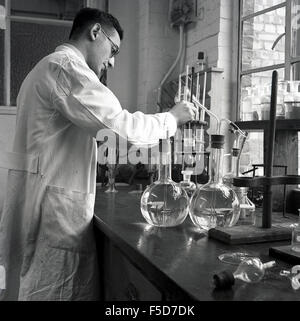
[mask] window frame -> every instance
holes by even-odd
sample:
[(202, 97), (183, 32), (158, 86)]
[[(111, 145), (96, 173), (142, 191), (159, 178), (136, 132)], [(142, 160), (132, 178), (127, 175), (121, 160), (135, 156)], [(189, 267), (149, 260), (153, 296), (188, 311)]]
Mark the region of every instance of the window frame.
[[(20, 22), (40, 24), (60, 26), (72, 26), (72, 21), (55, 19), (43, 18), (26, 16), (16, 15), (11, 15), (11, 0), (5, 0), (4, 6), (5, 10), (5, 20), (4, 39), (4, 84), (3, 93), (4, 107), (12, 106), (11, 103), (11, 22)], [(99, 1), (95, 0), (84, 0), (83, 2), (84, 6), (91, 7), (99, 7)]]
[[(291, 39), (292, 39), (291, 21), (292, 11), (292, 0), (287, 0), (280, 3), (276, 5), (260, 10), (248, 15), (243, 16), (243, 0), (238, 0), (238, 58), (237, 77), (236, 114), (236, 120), (240, 122), (241, 120), (240, 114), (241, 102), (241, 80), (244, 75), (267, 71), (275, 70), (280, 68), (284, 68), (284, 79), (289, 80), (291, 76), (291, 72), (292, 68), (295, 63), (300, 62), (300, 56), (292, 57)], [(242, 54), (243, 32), (243, 22), (251, 19), (255, 17), (275, 10), (280, 8), (285, 8), (285, 59), (283, 63), (279, 64), (271, 65), (263, 67), (242, 70)]]

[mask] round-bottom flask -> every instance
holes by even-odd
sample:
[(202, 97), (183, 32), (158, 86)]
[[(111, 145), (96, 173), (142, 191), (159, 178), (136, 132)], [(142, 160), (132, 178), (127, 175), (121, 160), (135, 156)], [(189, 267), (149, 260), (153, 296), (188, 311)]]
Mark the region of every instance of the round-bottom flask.
[(233, 273), (230, 271), (226, 271), (226, 270), (214, 275), (213, 277), (216, 288), (223, 289), (229, 288), (235, 283), (235, 279), (239, 279), (247, 283), (257, 283), (262, 280), (265, 274), (266, 270), (273, 267), (276, 263), (275, 261), (271, 261), (266, 263), (262, 263), (262, 262), (257, 256), (252, 258), (246, 259), (241, 262), (238, 267)]
[(224, 138), (224, 135), (212, 135), (211, 138), (210, 174), (209, 182), (196, 190), (193, 195), (190, 202), (190, 216), (193, 223), (200, 228), (207, 231), (212, 228), (219, 227), (230, 227), (236, 224), (239, 218), (240, 212), (240, 208), (239, 201), (236, 194), (233, 189), (222, 183), (222, 166)]
[(155, 226), (168, 227), (176, 226), (184, 222), (188, 213), (188, 209), (189, 199), (187, 194), (183, 188), (171, 179), (171, 154), (170, 141), (168, 139), (159, 141), (161, 150), (160, 153), (159, 176), (157, 181), (156, 181), (146, 188), (141, 198), (141, 211), (143, 216), (148, 223)]

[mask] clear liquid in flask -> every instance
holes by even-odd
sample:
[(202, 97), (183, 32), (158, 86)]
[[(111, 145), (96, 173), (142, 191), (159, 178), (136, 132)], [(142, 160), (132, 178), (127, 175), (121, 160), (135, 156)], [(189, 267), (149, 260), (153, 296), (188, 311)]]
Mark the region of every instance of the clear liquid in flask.
[(152, 225), (157, 226), (167, 227), (176, 226), (182, 223), (185, 219), (188, 213), (188, 199), (187, 195), (185, 191), (179, 187), (173, 181), (168, 184), (159, 184), (155, 183), (146, 190), (143, 195), (141, 201), (141, 208), (142, 214), (148, 223)]

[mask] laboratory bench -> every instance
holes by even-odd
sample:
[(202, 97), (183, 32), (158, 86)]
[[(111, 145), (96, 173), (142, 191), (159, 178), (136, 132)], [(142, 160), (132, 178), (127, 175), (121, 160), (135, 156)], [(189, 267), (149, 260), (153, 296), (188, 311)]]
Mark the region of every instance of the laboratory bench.
[[(290, 269), (292, 265), (269, 256), (269, 247), (289, 244), (289, 242), (278, 242), (241, 245), (229, 245), (209, 238), (193, 225), (188, 215), (183, 224), (170, 228), (162, 228), (151, 226), (144, 220), (140, 210), (140, 193), (132, 193), (130, 187), (117, 187), (119, 193), (105, 193), (102, 187), (97, 188), (94, 219), (94, 227), (99, 257), (100, 285), (103, 301), (158, 301), (162, 300), (221, 301), (300, 301), (300, 290), (296, 291), (292, 289), (289, 278), (278, 275), (281, 269)], [(218, 256), (226, 252), (237, 252), (245, 252), (257, 256), (264, 262), (275, 260), (276, 266), (266, 271), (263, 280), (255, 284), (250, 284), (237, 280), (231, 289), (223, 290), (216, 290), (212, 282), (214, 274), (226, 269), (233, 271), (238, 267), (219, 261)]]

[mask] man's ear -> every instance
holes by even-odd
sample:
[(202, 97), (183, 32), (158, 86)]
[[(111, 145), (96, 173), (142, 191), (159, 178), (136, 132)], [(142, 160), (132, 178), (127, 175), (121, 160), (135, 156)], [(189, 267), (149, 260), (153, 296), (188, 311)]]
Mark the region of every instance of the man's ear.
[(99, 35), (99, 31), (101, 31), (101, 25), (99, 23), (95, 23), (97, 24), (94, 24), (90, 30), (90, 36), (92, 40), (96, 40)]

